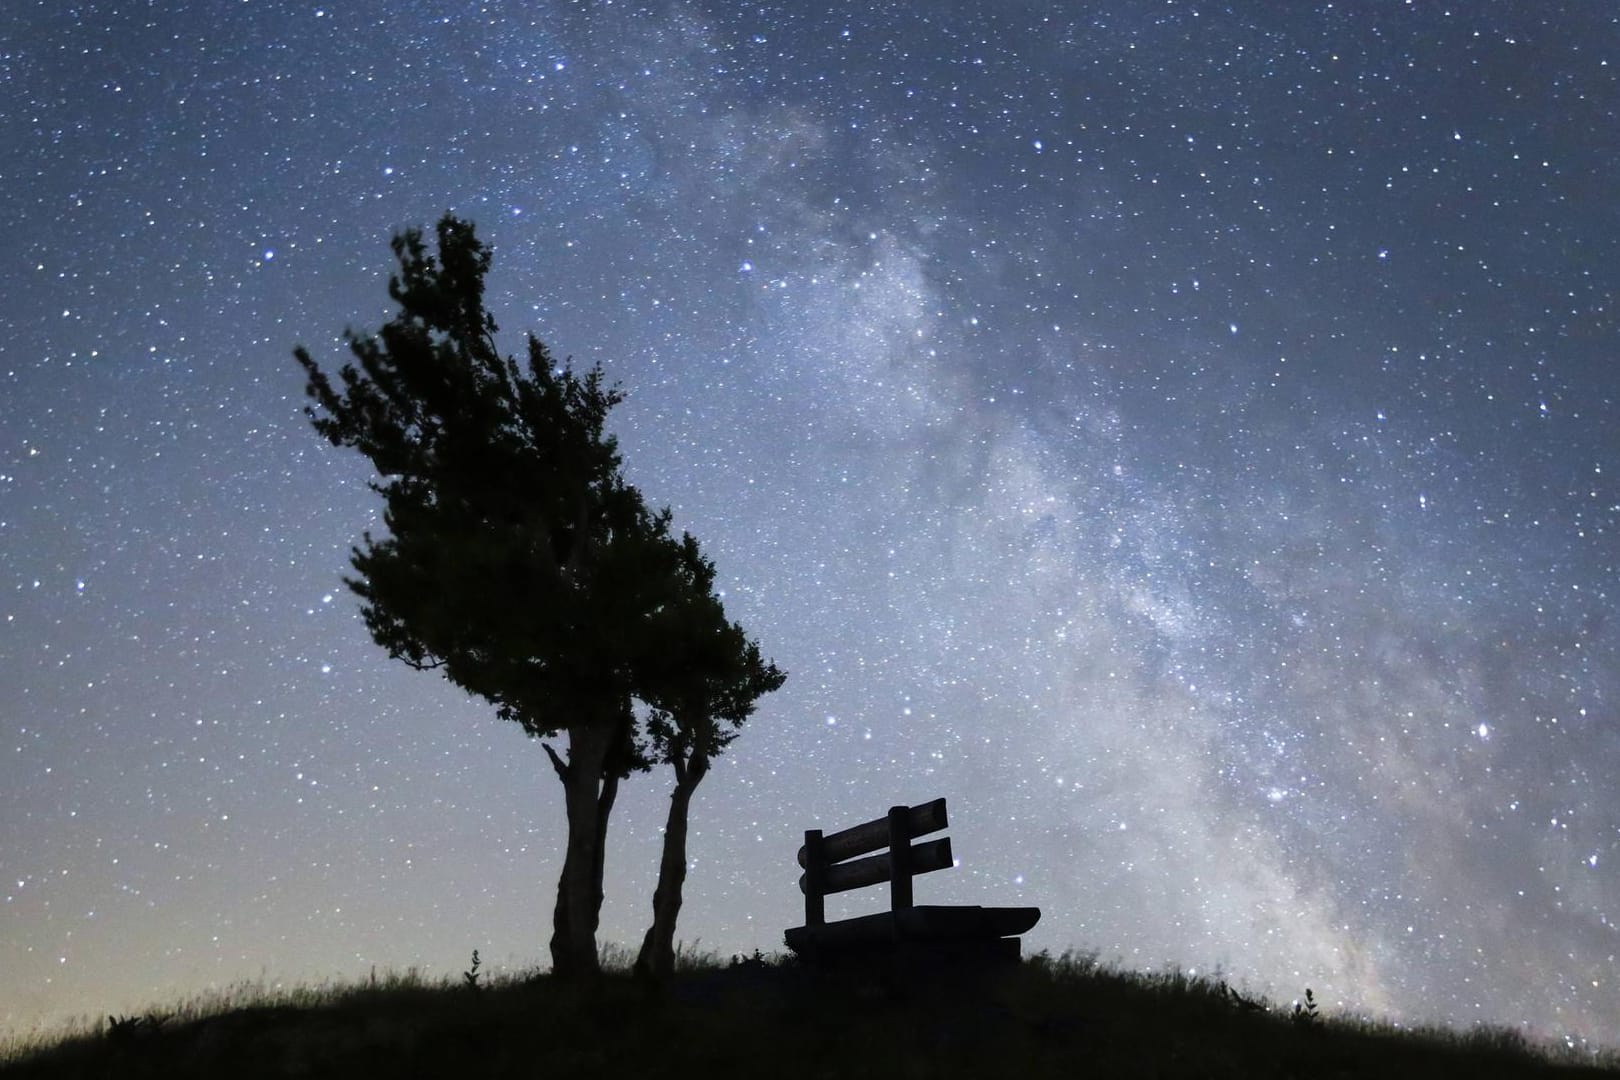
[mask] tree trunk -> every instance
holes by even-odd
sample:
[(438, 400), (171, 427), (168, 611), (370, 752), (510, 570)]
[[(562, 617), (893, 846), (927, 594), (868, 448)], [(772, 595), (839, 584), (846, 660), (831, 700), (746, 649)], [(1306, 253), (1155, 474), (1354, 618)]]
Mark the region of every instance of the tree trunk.
[(606, 838), (609, 816), (615, 801), (621, 778), (611, 771), (604, 777), (598, 799), (597, 830), (595, 852), (591, 880), (591, 900), (593, 916), (593, 933), (604, 899), (604, 883)]
[(626, 711), (617, 726), (605, 758), (604, 773), (598, 800), (597, 831), (595, 855), (591, 873), (592, 891), (592, 911), (599, 914), (604, 898), (604, 884), (606, 839), (610, 815), (614, 805), (622, 776), (633, 768), (635, 724), (633, 714)]
[[(567, 819), (567, 848), (559, 883), (550, 948), (554, 975), (567, 979), (589, 978), (600, 972), (596, 940), (601, 904), (599, 877), (607, 812), (611, 807), (611, 796), (603, 807), (604, 765), (615, 734), (612, 725), (582, 723), (568, 728), (569, 752), (566, 764), (547, 746), (554, 767), (563, 781)], [(616, 791), (616, 780), (608, 786)]]
[(664, 837), (660, 869), (653, 900), (654, 916), (642, 944), (635, 968), (637, 977), (666, 981), (672, 977), (674, 960), (673, 942), (687, 868), (686, 846), (690, 802), (695, 789), (708, 769), (708, 758), (694, 752), (689, 762), (678, 755), (673, 760), (676, 776)]

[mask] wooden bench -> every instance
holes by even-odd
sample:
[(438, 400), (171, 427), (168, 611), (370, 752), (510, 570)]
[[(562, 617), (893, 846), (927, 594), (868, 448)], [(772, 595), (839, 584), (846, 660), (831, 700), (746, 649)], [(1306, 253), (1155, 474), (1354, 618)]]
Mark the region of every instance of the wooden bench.
[[(913, 900), (913, 877), (954, 865), (948, 837), (913, 845), (912, 840), (947, 828), (945, 798), (912, 807), (896, 806), (884, 817), (826, 836), (819, 830), (806, 830), (804, 844), (799, 850), (800, 886), (805, 898), (805, 925), (786, 930), (786, 944), (801, 958), (818, 961), (901, 952), (948, 961), (1017, 961), (1020, 951), (1019, 935), (1033, 927), (1041, 915), (1038, 908), (989, 908), (974, 906), (917, 906)], [(890, 911), (827, 923), (825, 916), (825, 896), (887, 881), (890, 885)]]

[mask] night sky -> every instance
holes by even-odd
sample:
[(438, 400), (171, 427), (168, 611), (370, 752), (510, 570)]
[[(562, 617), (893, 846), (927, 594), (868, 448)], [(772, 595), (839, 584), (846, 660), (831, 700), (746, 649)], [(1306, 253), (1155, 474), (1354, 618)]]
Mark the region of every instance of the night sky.
[[(802, 916), (793, 856), (804, 827), (852, 825), (899, 803), (948, 796), (957, 867), (917, 881), (917, 902), (1040, 905), (1026, 949), (1087, 949), (1136, 969), (1182, 965), (1288, 1001), (1310, 986), (1326, 1008), (1620, 1041), (1620, 579), (1620, 203), (1620, 9), (1607, 2), (1099, 3), (672, 3), (13, 0), (0, 31), (0, 1030), (144, 1006), (240, 980), (310, 982), (409, 967), (454, 976), (476, 947), (497, 972), (544, 962), (563, 832), (562, 792), (541, 749), (479, 699), (385, 657), (341, 582), (351, 544), (378, 519), (366, 464), (309, 429), (294, 344), (336, 365), (341, 331), (385, 322), (391, 234), (455, 210), (495, 248), (488, 301), (511, 352), (527, 333), (622, 382), (629, 398), (612, 416), (631, 479), (717, 560), (729, 610), (789, 674), (698, 792), (682, 939), (723, 954), (774, 948)], [(646, 927), (670, 775), (628, 782), (614, 817), (601, 939), (633, 947)], [(880, 888), (830, 900), (831, 917), (879, 909)]]

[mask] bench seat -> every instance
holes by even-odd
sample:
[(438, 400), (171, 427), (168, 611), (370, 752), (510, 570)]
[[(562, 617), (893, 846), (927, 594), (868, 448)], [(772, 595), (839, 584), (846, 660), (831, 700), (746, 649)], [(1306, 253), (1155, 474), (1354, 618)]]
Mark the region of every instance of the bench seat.
[(995, 907), (925, 905), (888, 911), (812, 926), (793, 927), (785, 932), (786, 943), (794, 952), (802, 955), (900, 942), (974, 942), (1016, 937), (1033, 927), (1040, 917), (1040, 909), (1032, 907), (1003, 908)]

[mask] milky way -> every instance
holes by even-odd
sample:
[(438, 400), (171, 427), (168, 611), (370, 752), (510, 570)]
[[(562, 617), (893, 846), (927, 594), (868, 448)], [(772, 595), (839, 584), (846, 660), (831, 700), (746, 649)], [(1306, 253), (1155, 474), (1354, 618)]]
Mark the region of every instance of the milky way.
[[(1077, 948), (1133, 967), (1208, 970), (1285, 1001), (1311, 987), (1329, 1009), (1620, 1041), (1620, 714), (1617, 566), (1620, 17), (1608, 3), (1044, 4), (548, 3), (37, 3), (0, 26), (0, 971), (3, 1026), (131, 1008), (242, 980), (314, 982), (392, 968), (453, 975), (476, 947), (494, 969), (542, 963), (560, 854), (562, 795), (538, 745), (445, 682), (389, 661), (370, 641), (342, 580), (350, 546), (378, 517), (363, 461), (322, 444), (307, 426), (294, 344), (336, 363), (341, 330), (384, 322), (390, 234), (455, 210), (495, 248), (489, 300), (511, 351), (530, 330), (579, 364), (601, 363), (629, 394), (613, 418), (631, 478), (716, 557), (730, 611), (789, 674), (698, 793), (682, 939), (723, 954), (773, 948), (801, 916), (793, 857), (800, 831), (946, 795), (958, 867), (918, 881), (918, 902), (1040, 905), (1026, 950)], [(614, 819), (602, 939), (630, 946), (647, 926), (668, 775), (629, 783)], [(835, 899), (834, 917), (884, 903), (870, 891)]]

